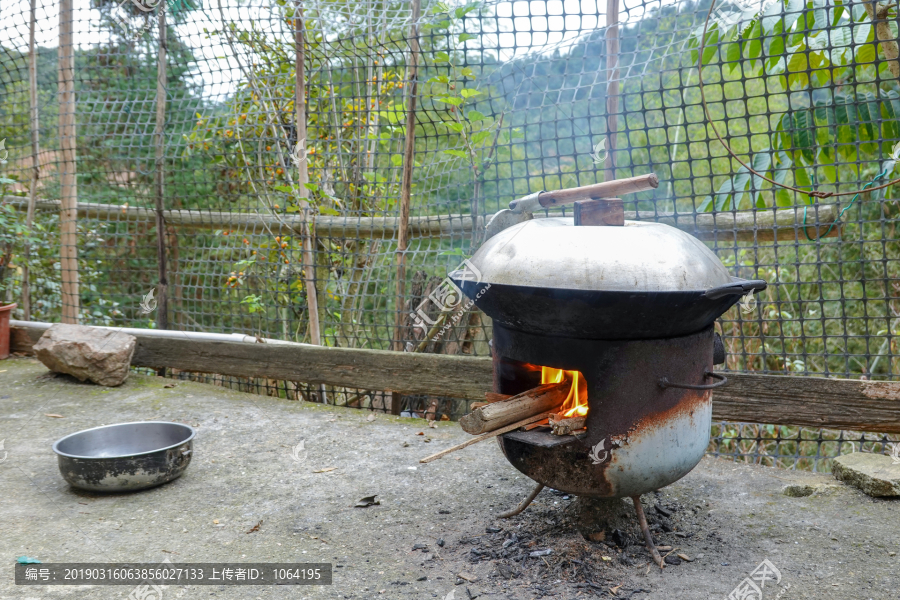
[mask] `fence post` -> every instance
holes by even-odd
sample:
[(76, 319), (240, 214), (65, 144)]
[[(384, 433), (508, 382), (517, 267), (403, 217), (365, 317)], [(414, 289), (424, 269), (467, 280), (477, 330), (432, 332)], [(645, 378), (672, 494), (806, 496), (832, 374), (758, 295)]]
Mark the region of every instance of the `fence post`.
[(77, 251), (77, 204), (78, 198), (76, 168), (76, 138), (74, 77), (73, 0), (60, 0), (59, 14), (58, 79), (59, 111), (60, 181), (60, 251), (62, 323), (78, 324), (80, 308)]
[(164, 214), (164, 196), (165, 188), (164, 175), (165, 147), (164, 132), (166, 112), (167, 74), (167, 43), (166, 4), (162, 3), (158, 11), (158, 30), (159, 42), (156, 99), (156, 119), (154, 135), (155, 155), (155, 198), (158, 264), (158, 278), (157, 311), (156, 318), (157, 328), (163, 330), (168, 329), (168, 290), (165, 219)]
[[(418, 21), (420, 17), (420, 0), (411, 0), (410, 53), (408, 80), (407, 116), (400, 196), (400, 210), (398, 228), (398, 240), (395, 258), (397, 273), (395, 311), (396, 309), (393, 350), (403, 352), (404, 346), (401, 337), (403, 321), (405, 319), (404, 306), (406, 291), (406, 253), (408, 246), (412, 172), (414, 165), (416, 108), (417, 100), (417, 66), (419, 50), (418, 33)], [(392, 396), (391, 414), (401, 414), (401, 395), (395, 392)]]
[(605, 160), (604, 179), (609, 182), (615, 179), (615, 171), (614, 152), (616, 148), (616, 139), (619, 87), (617, 63), (619, 52), (619, 0), (607, 0), (606, 21), (607, 26), (605, 35), (606, 43), (607, 89), (606, 93), (607, 135), (607, 143), (608, 153)]
[[(32, 152), (32, 172), (26, 217), (26, 234), (31, 235), (32, 231), (36, 200), (36, 190), (39, 180), (40, 172), (38, 160), (39, 156), (39, 117), (37, 95), (36, 55), (35, 37), (36, 19), (36, 6), (37, 0), (30, 0), (29, 33), (29, 90), (30, 132)], [(30, 243), (27, 239), (24, 246), (23, 276), (21, 294), (21, 303), (25, 321), (31, 321), (30, 282), (30, 266), (31, 250)]]
[(295, 7), (295, 69), (296, 73), (295, 98), (297, 142), (301, 147), (301, 154), (298, 161), (298, 188), (301, 201), (301, 214), (303, 218), (301, 226), (302, 236), (302, 259), (307, 297), (310, 335), (310, 342), (315, 345), (321, 345), (321, 332), (319, 318), (317, 291), (315, 284), (316, 266), (313, 241), (313, 229), (309, 226), (310, 213), (308, 201), (309, 191), (305, 186), (309, 182), (308, 163), (306, 159), (307, 137), (307, 124), (305, 74), (305, 39), (302, 2), (297, 0)]

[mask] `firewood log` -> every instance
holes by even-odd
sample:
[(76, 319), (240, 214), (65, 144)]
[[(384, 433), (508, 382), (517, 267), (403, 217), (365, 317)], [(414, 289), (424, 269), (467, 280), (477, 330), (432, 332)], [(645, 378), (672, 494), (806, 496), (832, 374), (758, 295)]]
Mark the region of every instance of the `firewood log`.
[(522, 393), (505, 400), (494, 402), (479, 408), (461, 418), (459, 422), (463, 430), (473, 435), (482, 434), (522, 420), (537, 414), (549, 412), (562, 405), (566, 398), (571, 387), (571, 381), (567, 380), (560, 383), (545, 384)]
[(551, 433), (555, 435), (568, 435), (575, 431), (579, 430), (585, 427), (586, 417), (582, 417), (565, 418), (554, 420), (552, 417), (549, 421), (551, 426)]
[(495, 393), (491, 392), (487, 392), (485, 395), (485, 402), (474, 402), (470, 405), (470, 409), (474, 410), (495, 402), (506, 400), (512, 397), (512, 395)]

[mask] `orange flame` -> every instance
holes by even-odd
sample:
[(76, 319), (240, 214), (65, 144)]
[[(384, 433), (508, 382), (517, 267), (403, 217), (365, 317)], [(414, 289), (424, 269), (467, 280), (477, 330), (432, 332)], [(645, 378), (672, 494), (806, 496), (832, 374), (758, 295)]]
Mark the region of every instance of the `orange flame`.
[(541, 367), (542, 375), (540, 384), (555, 383), (561, 382), (566, 378), (570, 379), (572, 383), (569, 393), (560, 410), (560, 415), (564, 418), (583, 416), (588, 415), (587, 388), (586, 382), (580, 372), (576, 371), (569, 371), (547, 367)]

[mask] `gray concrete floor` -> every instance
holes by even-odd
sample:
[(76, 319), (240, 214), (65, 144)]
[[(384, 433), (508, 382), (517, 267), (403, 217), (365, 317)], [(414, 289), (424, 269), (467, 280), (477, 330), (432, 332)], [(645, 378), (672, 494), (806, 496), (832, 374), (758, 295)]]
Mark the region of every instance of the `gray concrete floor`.
[[(134, 375), (120, 388), (108, 389), (49, 374), (39, 362), (18, 358), (0, 362), (0, 552), (7, 565), (0, 577), (0, 598), (127, 598), (131, 587), (15, 587), (12, 564), (22, 554), (48, 562), (333, 562), (333, 587), (168, 586), (162, 598), (425, 598), (454, 599), (610, 598), (701, 599), (725, 597), (766, 558), (783, 575), (779, 586), (766, 585), (764, 598), (835, 600), (897, 598), (900, 593), (900, 500), (874, 500), (825, 476), (733, 464), (707, 457), (688, 477), (644, 499), (651, 521), (658, 527), (657, 540), (694, 560), (660, 570), (650, 566), (633, 524), (620, 535), (632, 542), (623, 549), (611, 542), (588, 542), (574, 499), (544, 491), (529, 510), (508, 522), (492, 516), (516, 504), (533, 485), (507, 463), (494, 442), (479, 444), (424, 466), (417, 460), (468, 437), (452, 422), (428, 429), (423, 421), (368, 413), (238, 393), (203, 384), (181, 383), (167, 390), (168, 379)], [(75, 491), (61, 478), (51, 446), (56, 439), (84, 428), (136, 420), (170, 420), (192, 424), (197, 430), (193, 461), (183, 478), (154, 489), (131, 494), (103, 495)], [(821, 485), (813, 496), (794, 498), (783, 495), (783, 486), (795, 483)], [(380, 506), (351, 508), (357, 499), (377, 493)], [(527, 558), (530, 551), (552, 549), (547, 557)], [(302, 439), (306, 450), (295, 460), (291, 452)], [(476, 582), (458, 580), (461, 571)]]

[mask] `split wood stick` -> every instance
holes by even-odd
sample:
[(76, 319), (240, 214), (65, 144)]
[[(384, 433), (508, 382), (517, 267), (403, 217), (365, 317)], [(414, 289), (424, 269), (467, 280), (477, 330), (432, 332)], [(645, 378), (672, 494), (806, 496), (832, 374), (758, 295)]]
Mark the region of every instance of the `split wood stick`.
[(566, 418), (554, 421), (551, 424), (551, 433), (554, 435), (568, 435), (575, 431), (579, 430), (585, 427), (586, 417), (573, 417), (571, 418)]
[(477, 435), (491, 431), (539, 413), (544, 413), (552, 410), (563, 404), (571, 387), (571, 381), (567, 380), (560, 383), (545, 384), (532, 389), (505, 400), (489, 404), (461, 417), (459, 423), (463, 430), (470, 434)]
[(543, 420), (533, 423), (529, 424), (522, 428), (525, 431), (529, 431), (536, 428), (549, 426), (549, 419), (545, 419), (547, 420)]
[(549, 416), (549, 413), (544, 413), (535, 415), (513, 424), (489, 432), (480, 436), (471, 439), (465, 442), (449, 448), (420, 460), (420, 463), (427, 463), (442, 457), (450, 453), (464, 448), (471, 445), (509, 432), (521, 427), (540, 420), (545, 419)]

